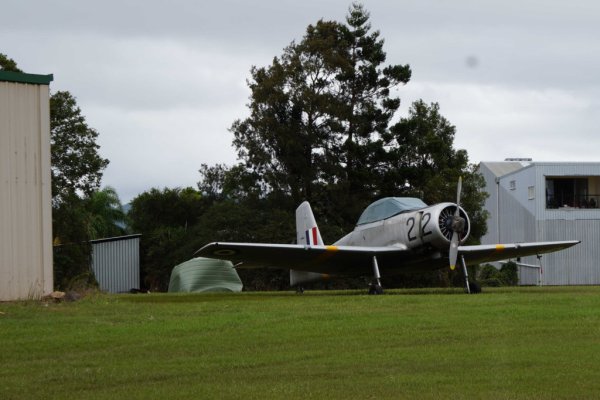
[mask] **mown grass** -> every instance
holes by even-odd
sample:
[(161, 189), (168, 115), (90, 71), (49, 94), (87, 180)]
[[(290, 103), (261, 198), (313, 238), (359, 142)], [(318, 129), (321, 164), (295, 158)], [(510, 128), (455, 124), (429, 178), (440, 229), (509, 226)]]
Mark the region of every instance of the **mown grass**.
[(554, 287), (488, 290), (480, 295), (468, 296), (452, 290), (389, 291), (384, 296), (366, 296), (359, 292), (312, 292), (301, 296), (290, 293), (253, 293), (189, 295), (156, 294), (148, 295), (95, 295), (74, 303), (48, 304), (40, 302), (0, 303), (0, 399), (59, 398), (111, 399), (180, 398), (336, 398), (491, 398), (495, 399), (596, 398), (600, 392), (600, 287)]

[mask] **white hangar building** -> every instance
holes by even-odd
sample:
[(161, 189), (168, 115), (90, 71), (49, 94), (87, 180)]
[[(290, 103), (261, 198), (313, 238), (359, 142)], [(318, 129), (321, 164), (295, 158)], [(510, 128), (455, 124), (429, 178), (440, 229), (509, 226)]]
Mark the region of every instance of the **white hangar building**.
[(541, 282), (545, 285), (600, 285), (600, 162), (533, 162), (529, 159), (509, 159), (503, 162), (480, 162), (479, 170), (486, 182), (486, 190), (489, 194), (485, 207), (490, 214), (488, 221), (488, 232), (482, 239), (482, 244), (568, 240), (580, 240), (581, 243), (569, 249), (545, 255), (541, 258), (542, 275), (537, 268), (526, 267), (540, 264), (535, 256), (522, 258), (519, 262), (519, 284), (524, 285), (535, 285)]
[(50, 144), (49, 85), (53, 79), (53, 75), (39, 75), (0, 71), (0, 301), (37, 298), (52, 291), (53, 287), (51, 182)]

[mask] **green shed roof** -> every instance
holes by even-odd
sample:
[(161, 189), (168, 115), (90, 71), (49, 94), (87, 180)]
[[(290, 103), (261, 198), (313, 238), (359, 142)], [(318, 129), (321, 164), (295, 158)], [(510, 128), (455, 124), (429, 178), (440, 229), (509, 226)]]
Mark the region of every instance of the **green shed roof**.
[(45, 85), (49, 85), (50, 82), (53, 81), (53, 74), (46, 75), (42, 75), (23, 73), (8, 71), (4, 71), (0, 70), (0, 81), (4, 81), (21, 83), (25, 83)]

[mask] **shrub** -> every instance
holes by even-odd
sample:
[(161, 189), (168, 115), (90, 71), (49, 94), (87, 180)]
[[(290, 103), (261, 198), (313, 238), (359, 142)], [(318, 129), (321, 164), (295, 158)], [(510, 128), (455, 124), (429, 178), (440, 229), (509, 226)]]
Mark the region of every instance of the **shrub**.
[(518, 283), (518, 268), (516, 263), (511, 260), (510, 262), (503, 264), (500, 270), (501, 279), (504, 285), (509, 286), (516, 286)]
[(518, 279), (517, 264), (511, 261), (502, 265), (501, 269), (499, 270), (495, 267), (489, 264), (481, 265), (478, 276), (480, 283), (484, 286), (492, 287), (507, 286), (516, 286), (518, 283)]

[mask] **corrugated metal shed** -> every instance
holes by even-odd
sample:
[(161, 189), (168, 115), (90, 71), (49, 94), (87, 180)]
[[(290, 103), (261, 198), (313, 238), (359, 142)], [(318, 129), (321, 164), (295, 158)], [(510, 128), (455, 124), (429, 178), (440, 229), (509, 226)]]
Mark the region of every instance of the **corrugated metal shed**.
[[(578, 206), (553, 208), (549, 203), (548, 179), (571, 179), (584, 178), (590, 180), (590, 190), (585, 192), (585, 196), (599, 196), (600, 193), (592, 193), (596, 189), (595, 182), (600, 182), (600, 163), (581, 162), (535, 162), (501, 175), (494, 174), (504, 172), (512, 168), (503, 169), (498, 167), (498, 163), (484, 163), (480, 163), (480, 170), (486, 181), (486, 189), (491, 196), (485, 204), (492, 217), (488, 221), (488, 233), (482, 239), (483, 244), (514, 242), (549, 241), (562, 240), (581, 240), (580, 244), (564, 251), (544, 255), (541, 261), (543, 268), (542, 280), (544, 285), (571, 285), (600, 284), (600, 208)], [(538, 278), (536, 270), (521, 270), (520, 275), (520, 284), (537, 284)], [(538, 264), (536, 257), (523, 257), (522, 263), (534, 265)]]
[(37, 75), (0, 71), (0, 300), (11, 300), (37, 298), (53, 291), (51, 190), (50, 157), (49, 86), (53, 75)]
[(139, 248), (141, 235), (140, 234), (96, 240), (92, 240), (92, 268), (101, 290), (113, 293), (127, 292), (131, 289), (138, 289), (140, 286), (140, 265)]

